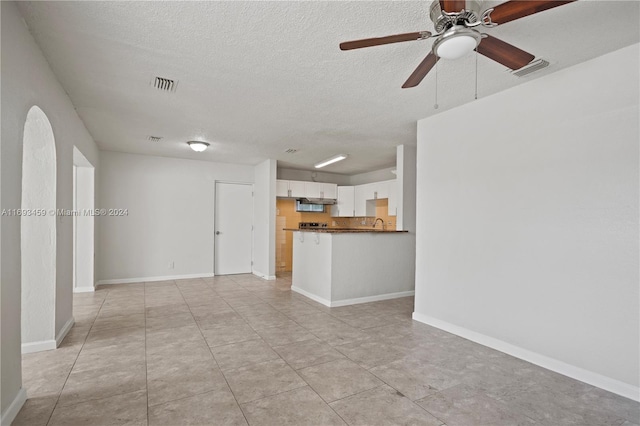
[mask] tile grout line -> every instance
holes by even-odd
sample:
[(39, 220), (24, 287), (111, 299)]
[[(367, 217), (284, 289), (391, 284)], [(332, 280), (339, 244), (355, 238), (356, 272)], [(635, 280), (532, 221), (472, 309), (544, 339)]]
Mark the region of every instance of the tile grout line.
[[(320, 400), (346, 424), (349, 423), (327, 403), (317, 391), (300, 375), (298, 371), (281, 356), (274, 348), (274, 347), (267, 343), (269, 346), (278, 356), (307, 386), (301, 386), (296, 388), (270, 395), (250, 401), (245, 402), (242, 404), (247, 404), (261, 400), (267, 398), (293, 391), (299, 389), (303, 387), (308, 387), (313, 393), (317, 395)], [(261, 300), (268, 304), (297, 325), (307, 331), (321, 342), (328, 344), (327, 342), (321, 339), (312, 332), (297, 322), (263, 299), (258, 296), (257, 297)], [(294, 344), (303, 342), (305, 341), (291, 342), (290, 344)], [(238, 313), (243, 319), (244, 317)], [(320, 365), (325, 363), (315, 364)], [(240, 406), (240, 407), (242, 411), (242, 406)], [(277, 325), (273, 327), (278, 327)], [(331, 362), (330, 360), (326, 362)]]
[[(89, 335), (98, 316), (109, 294), (109, 290), (107, 290), (107, 293), (101, 303), (92, 322), (79, 350), (66, 378), (65, 377), (65, 381), (58, 394), (53, 408), (47, 420), (46, 426), (50, 423), (56, 408), (57, 408), (61, 395), (72, 372)], [(72, 312), (73, 310), (73, 300), (72, 302)]]
[[(335, 413), (335, 409), (334, 411), (315, 390), (298, 372), (298, 371), (293, 368), (278, 352), (274, 350), (272, 346), (268, 343), (258, 334), (261, 340), (269, 346), (269, 347), (279, 358), (281, 360), (305, 383), (305, 386), (295, 387), (297, 388), (287, 390), (282, 392), (278, 392), (274, 394), (265, 396), (261, 398), (258, 398), (254, 400), (243, 402), (242, 404), (247, 404), (278, 395), (289, 392), (306, 387), (307, 387), (313, 392)], [(262, 301), (268, 304), (281, 314), (286, 316), (290, 320), (294, 322), (297, 325), (307, 330), (307, 329), (303, 327), (299, 324), (281, 312), (266, 301), (260, 297), (253, 295)], [(231, 306), (234, 312), (237, 314), (257, 333), (257, 331), (251, 325), (251, 324), (246, 321), (242, 315)], [(236, 401), (247, 421), (248, 424), (248, 418), (247, 420), (241, 405), (237, 400), (236, 397)], [(226, 381), (226, 376), (221, 368), (220, 372), (221, 371)], [(262, 363), (255, 363), (249, 365), (257, 365)], [(336, 414), (344, 421), (340, 415), (337, 413)], [(271, 361), (263, 361), (266, 363)], [(314, 336), (319, 339), (315, 334)], [(237, 368), (243, 368), (242, 366)], [(292, 342), (295, 343), (300, 343), (298, 342)], [(278, 327), (277, 325), (273, 327)], [(229, 386), (230, 390), (232, 388)], [(233, 395), (233, 391), (231, 390), (231, 391)], [(211, 347), (208, 348), (211, 350)], [(234, 396), (235, 399), (235, 393)]]
[(146, 310), (147, 306), (146, 301), (147, 298), (146, 293), (146, 287), (147, 285), (145, 281), (143, 284), (143, 304), (144, 322), (145, 348), (144, 352), (145, 366), (145, 379), (146, 401), (146, 422), (147, 426), (149, 426), (149, 414), (150, 409), (149, 404), (148, 368), (147, 351), (147, 319)]
[[(196, 320), (191, 309), (191, 307), (184, 297), (181, 289), (176, 284), (176, 286), (189, 310), (204, 342), (208, 349), (215, 364), (219, 370), (226, 384), (243, 416), (248, 426), (249, 422), (237, 399), (237, 398), (230, 386), (226, 377), (224, 373), (220, 367), (214, 355), (209, 346), (200, 326)], [(209, 287), (206, 281), (205, 284)], [(212, 288), (213, 292), (217, 294)], [(235, 312), (232, 307), (230, 308)]]
[[(301, 327), (317, 338), (323, 343), (328, 345), (334, 350), (336, 350), (347, 359), (360, 367), (381, 381), (384, 385), (378, 385), (371, 388), (338, 399), (334, 401), (328, 402), (319, 394), (315, 390), (303, 377), (298, 374), (311, 390), (339, 417), (346, 423), (349, 424), (330, 404), (377, 388), (386, 385), (398, 392), (401, 392), (362, 366), (355, 360), (337, 349), (338, 346), (346, 345), (357, 341), (343, 343), (340, 345), (330, 345), (327, 341), (320, 338), (314, 334), (312, 330), (309, 329), (287, 315), (283, 313), (277, 308), (267, 302), (265, 302), (284, 315), (298, 326)], [(366, 333), (366, 329), (362, 329), (358, 327), (349, 324), (340, 318), (333, 315), (329, 312), (317, 311), (327, 314), (346, 325), (356, 329), (361, 332)], [(328, 361), (303, 367), (300, 370), (329, 363), (337, 360)], [(423, 407), (407, 398), (410, 402), (431, 415), (434, 415)], [(297, 373), (299, 373), (288, 362), (287, 364)], [(432, 416), (435, 418), (444, 425), (443, 421), (435, 416)], [(373, 328), (388, 326), (389, 324), (386, 324), (382, 326), (370, 327)], [(300, 342), (293, 342), (289, 344), (302, 343)], [(401, 321), (394, 321), (391, 324), (396, 323)], [(307, 303), (307, 304), (313, 308), (313, 305)], [(304, 304), (307, 301), (302, 300)], [(279, 345), (283, 347), (287, 345)], [(274, 347), (270, 345), (273, 350)]]

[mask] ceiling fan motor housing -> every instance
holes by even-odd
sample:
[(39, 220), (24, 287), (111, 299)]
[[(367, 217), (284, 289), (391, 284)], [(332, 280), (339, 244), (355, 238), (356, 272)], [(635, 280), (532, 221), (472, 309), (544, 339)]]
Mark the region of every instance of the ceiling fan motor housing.
[(456, 25), (476, 24), (479, 20), (481, 15), (481, 6), (479, 2), (475, 0), (466, 0), (466, 4), (464, 12), (460, 11), (456, 14), (449, 14), (443, 13), (439, 0), (434, 0), (430, 8), (430, 17), (434, 25), (436, 33), (441, 33)]

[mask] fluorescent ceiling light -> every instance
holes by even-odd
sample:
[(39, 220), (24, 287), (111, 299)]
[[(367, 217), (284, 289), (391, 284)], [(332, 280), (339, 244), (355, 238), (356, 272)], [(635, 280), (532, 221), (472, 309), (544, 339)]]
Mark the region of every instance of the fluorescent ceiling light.
[(343, 160), (347, 158), (347, 155), (341, 154), (340, 154), (315, 164), (314, 167), (317, 168), (321, 168), (339, 161)]
[(191, 149), (197, 152), (201, 152), (205, 150), (206, 150), (209, 145), (209, 143), (200, 141), (190, 141), (186, 143), (191, 147)]

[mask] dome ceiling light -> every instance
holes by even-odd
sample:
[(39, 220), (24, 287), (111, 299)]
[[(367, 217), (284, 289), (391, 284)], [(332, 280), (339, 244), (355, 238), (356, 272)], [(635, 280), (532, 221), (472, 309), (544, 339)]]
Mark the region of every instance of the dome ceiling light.
[(200, 141), (188, 141), (187, 143), (191, 148), (193, 151), (198, 152), (202, 152), (206, 150), (209, 146), (209, 143)]

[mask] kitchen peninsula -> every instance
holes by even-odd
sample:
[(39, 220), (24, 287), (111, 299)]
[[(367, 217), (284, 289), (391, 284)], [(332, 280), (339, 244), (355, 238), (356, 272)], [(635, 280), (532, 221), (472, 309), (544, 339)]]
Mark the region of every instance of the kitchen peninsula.
[(415, 244), (415, 235), (404, 231), (392, 231), (368, 229), (328, 228), (307, 230), (285, 229), (293, 232), (293, 249), (292, 290), (327, 306), (334, 307), (414, 295), (414, 278), (415, 260), (410, 256), (406, 256)]

